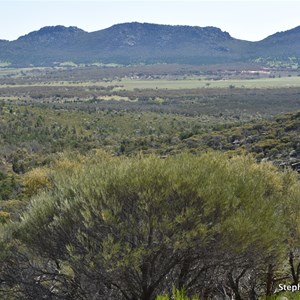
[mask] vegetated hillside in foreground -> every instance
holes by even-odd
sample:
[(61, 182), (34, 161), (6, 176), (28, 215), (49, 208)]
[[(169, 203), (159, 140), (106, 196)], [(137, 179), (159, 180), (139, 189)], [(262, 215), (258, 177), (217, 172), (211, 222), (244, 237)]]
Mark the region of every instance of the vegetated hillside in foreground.
[(57, 65), (68, 62), (88, 64), (97, 63), (138, 64), (170, 63), (191, 64), (195, 65), (236, 62), (244, 62), (256, 60), (263, 62), (274, 60), (288, 60), (292, 57), (297, 64), (300, 56), (299, 37), (299, 28), (275, 34), (259, 42), (250, 42), (236, 39), (220, 29), (213, 27), (172, 26), (133, 22), (115, 25), (109, 28), (89, 33), (75, 27), (67, 27), (61, 26), (45, 27), (37, 31), (32, 32), (14, 41), (0, 41), (0, 62), (9, 62), (13, 66), (26, 66), (30, 65), (39, 66)]
[(135, 110), (129, 111), (121, 110), (117, 111), (109, 104), (100, 110), (86, 104), (78, 109), (56, 104), (56, 107), (44, 105), (40, 107), (33, 102), (26, 106), (8, 104), (0, 106), (0, 188), (0, 209), (11, 214), (10, 219), (16, 219), (18, 214), (18, 207), (23, 207), (29, 194), (24, 193), (24, 176), (34, 168), (51, 165), (60, 153), (66, 151), (84, 153), (92, 152), (96, 149), (104, 149), (116, 156), (131, 156), (142, 152), (146, 155), (153, 153), (163, 157), (187, 151), (197, 154), (211, 149), (226, 152), (232, 155), (243, 153), (251, 153), (259, 161), (266, 159), (272, 161), (278, 166), (290, 167), (299, 171), (300, 156), (299, 145), (299, 113), (288, 114), (274, 118), (268, 121), (263, 121), (261, 115), (242, 112), (234, 112), (221, 115), (214, 112), (209, 113), (211, 107), (204, 116), (186, 116), (184, 108), (180, 114), (160, 111), (154, 112)]
[(41, 168), (28, 174), (26, 189), (35, 195), (22, 220), (11, 225), (8, 229), (0, 249), (0, 294), (10, 300), (21, 299), (100, 299), (123, 300), (132, 299), (155, 300), (159, 294), (169, 294), (173, 286), (186, 289), (189, 295), (197, 295), (202, 299), (227, 299), (256, 299), (274, 294), (278, 279), (287, 284), (298, 282), (300, 276), (293, 276), (298, 263), (299, 237), (299, 208), (300, 186), (297, 174), (292, 172), (280, 172), (269, 163), (258, 164), (248, 156), (229, 158), (225, 154), (209, 153), (198, 156), (183, 154), (163, 159), (156, 156), (124, 158), (97, 151), (87, 156), (62, 156), (49, 168)]
[(202, 135), (197, 137), (196, 135), (187, 139), (186, 142), (191, 148), (193, 144), (199, 146), (203, 149), (210, 148), (231, 153), (251, 153), (255, 156), (257, 160), (267, 160), (271, 161), (278, 166), (285, 167), (290, 167), (300, 172), (300, 112), (295, 112), (276, 117), (268, 121), (254, 122), (253, 124), (243, 125), (239, 127), (233, 127), (229, 129)]
[[(300, 282), (299, 265), (300, 218), (299, 199), (300, 195), (299, 174), (289, 168), (281, 169), (272, 164), (297, 168), (299, 161), (299, 135), (300, 113), (282, 114), (286, 112), (299, 110), (299, 89), (298, 76), (279, 78), (280, 73), (266, 79), (271, 86), (251, 86), (261, 75), (248, 73), (245, 81), (250, 87), (234, 86), (227, 76), (243, 78), (243, 72), (207, 73), (205, 79), (198, 77), (185, 78), (184, 72), (170, 80), (153, 73), (154, 69), (146, 67), (148, 74), (134, 75), (134, 83), (141, 88), (130, 87), (130, 81), (109, 70), (109, 76), (92, 68), (81, 73), (78, 67), (73, 75), (71, 69), (59, 70), (52, 68), (2, 70), (0, 78), (0, 216), (0, 299), (11, 300), (32, 299), (77, 300), (167, 300), (173, 287), (186, 290), (180, 294), (197, 295), (202, 299), (269, 299), (286, 296), (290, 299), (297, 299), (297, 293), (293, 296), (277, 292), (278, 284), (296, 284)], [(227, 82), (225, 89), (218, 86), (224, 73)], [(162, 88), (166, 82), (176, 85), (176, 89)], [(282, 87), (293, 79), (296, 86)], [(203, 88), (197, 85), (204, 80)], [(189, 89), (185, 84), (193, 82)]]
[[(23, 299), (39, 299), (47, 296), (56, 299), (90, 299), (92, 295), (99, 299), (127, 299), (123, 294), (138, 295), (136, 299), (154, 299), (159, 294), (168, 294), (173, 286), (185, 286), (189, 295), (198, 294), (203, 298), (212, 296), (239, 295), (244, 299), (250, 299), (251, 293), (258, 295), (273, 294), (279, 277), (287, 284), (300, 280), (293, 272), (298, 266), (299, 210), (298, 203), (300, 187), (297, 174), (282, 172), (266, 163), (259, 165), (250, 157), (233, 157), (240, 152), (238, 144), (245, 144), (244, 151), (257, 152), (259, 160), (266, 154), (272, 158), (263, 145), (268, 142), (272, 134), (278, 149), (288, 159), (298, 157), (299, 113), (285, 115), (269, 122), (259, 122), (201, 135), (183, 132), (189, 125), (192, 131), (196, 119), (173, 115), (126, 114), (113, 112), (100, 114), (71, 111), (18, 107), (3, 105), (1, 111), (1, 141), (6, 143), (2, 149), (1, 179), (0, 223), (8, 224), (14, 219), (13, 229), (0, 224), (0, 231), (7, 239), (0, 242), (0, 295), (10, 300)], [(190, 151), (198, 155), (165, 156), (145, 158), (133, 155), (142, 151), (146, 154), (152, 150), (160, 154)], [(17, 214), (21, 207), (24, 212), (25, 199), (33, 196), (32, 203), (19, 224)], [(114, 146), (120, 157), (113, 157), (93, 148)], [(153, 120), (152, 126), (130, 136), (130, 126), (149, 124)], [(210, 148), (229, 151), (230, 155), (213, 154), (199, 155)], [(74, 152), (67, 155), (50, 156), (51, 151), (60, 151), (64, 149)], [(148, 279), (145, 285), (131, 283), (146, 273)], [(114, 123), (121, 124), (127, 139), (115, 131)], [(9, 165), (3, 158), (10, 160), (15, 174), (4, 172)], [(102, 123), (102, 137), (97, 139), (96, 130)], [(76, 155), (77, 150), (90, 151), (87, 155)], [(162, 131), (155, 136), (155, 122)], [(153, 270), (144, 269), (150, 259)], [(13, 199), (21, 189), (18, 199)], [(223, 127), (219, 122), (215, 129)], [(122, 156), (129, 153), (132, 158)], [(86, 120), (83, 125), (78, 120)], [(168, 276), (158, 276), (167, 272)], [(92, 122), (96, 114), (98, 119)]]

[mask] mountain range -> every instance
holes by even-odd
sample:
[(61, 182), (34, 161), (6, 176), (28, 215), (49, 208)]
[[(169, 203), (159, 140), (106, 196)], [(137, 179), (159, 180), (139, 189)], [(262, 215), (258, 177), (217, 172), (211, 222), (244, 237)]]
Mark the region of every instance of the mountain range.
[(195, 65), (240, 62), (245, 62), (270, 59), (287, 60), (292, 58), (300, 61), (300, 26), (290, 30), (276, 33), (258, 42), (253, 42), (232, 38), (230, 34), (215, 27), (175, 26), (133, 22), (129, 23), (118, 24), (108, 28), (90, 33), (76, 27), (48, 26), (20, 37), (13, 41), (0, 40), (0, 62), (8, 63), (12, 66), (53, 66), (65, 62), (70, 62), (88, 64), (94, 63), (139, 64), (168, 63), (191, 64)]

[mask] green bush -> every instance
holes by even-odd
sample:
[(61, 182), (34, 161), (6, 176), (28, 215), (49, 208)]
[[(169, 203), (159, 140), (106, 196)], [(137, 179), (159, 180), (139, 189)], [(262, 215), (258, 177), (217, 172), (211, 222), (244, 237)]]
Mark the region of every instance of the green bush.
[[(66, 282), (57, 293), (75, 282), (80, 282), (80, 287), (92, 296), (96, 290), (111, 290), (120, 298), (149, 300), (167, 292), (167, 286), (188, 287), (187, 292), (192, 295), (220, 295), (220, 288), (212, 288), (211, 282), (247, 299), (254, 288), (257, 294), (264, 294), (267, 267), (271, 264), (274, 274), (281, 268), (290, 245), (299, 235), (299, 206), (300, 189), (297, 174), (290, 172), (280, 172), (269, 163), (258, 164), (250, 156), (229, 157), (219, 153), (208, 153), (198, 156), (183, 154), (163, 159), (155, 156), (128, 158), (111, 158), (107, 154), (96, 154), (77, 163), (74, 169), (60, 168), (52, 172), (53, 187), (43, 191), (34, 197), (15, 234), (37, 256), (60, 266), (60, 276), (64, 276)], [(255, 288), (249, 285), (255, 273)], [(243, 284), (243, 289), (235, 287)]]

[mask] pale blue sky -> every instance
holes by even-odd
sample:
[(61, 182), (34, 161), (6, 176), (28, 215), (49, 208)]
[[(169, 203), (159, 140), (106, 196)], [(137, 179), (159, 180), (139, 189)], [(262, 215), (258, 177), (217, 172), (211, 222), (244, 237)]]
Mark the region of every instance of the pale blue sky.
[(89, 32), (99, 30), (119, 23), (136, 21), (162, 24), (204, 26), (216, 26), (229, 33), (236, 38), (255, 41), (260, 40), (273, 33), (290, 29), (300, 25), (300, 1), (296, 0), (292, 1), (267, 0), (263, 1), (253, 0), (239, 0), (231, 1), (221, 0), (215, 1), (195, 0), (177, 1), (167, 0), (163, 1), (157, 0), (148, 1), (144, 0), (129, 1), (125, 0), (112, 0), (108, 1), (102, 0), (85, 1), (81, 0), (67, 0), (63, 1), (53, 0), (40, 0), (30, 1), (24, 0), (14, 1), (0, 0), (0, 39), (14, 40), (20, 36), (45, 26), (55, 25), (76, 26)]

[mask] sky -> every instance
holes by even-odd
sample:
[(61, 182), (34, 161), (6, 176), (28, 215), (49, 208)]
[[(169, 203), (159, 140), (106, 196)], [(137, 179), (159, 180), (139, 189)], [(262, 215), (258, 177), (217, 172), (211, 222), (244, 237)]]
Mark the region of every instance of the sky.
[(214, 26), (228, 32), (235, 38), (252, 41), (257, 41), (277, 32), (290, 29), (300, 25), (300, 0), (251, 0), (236, 0), (232, 1), (224, 0), (163, 0), (137, 0), (133, 1), (123, 0), (84, 0), (35, 0), (31, 1), (25, 0), (0, 0), (0, 39), (14, 40), (21, 36), (46, 26), (62, 25), (67, 26), (76, 26), (86, 31), (91, 32), (106, 28), (116, 24), (135, 21), (140, 22), (174, 25), (209, 26)]

